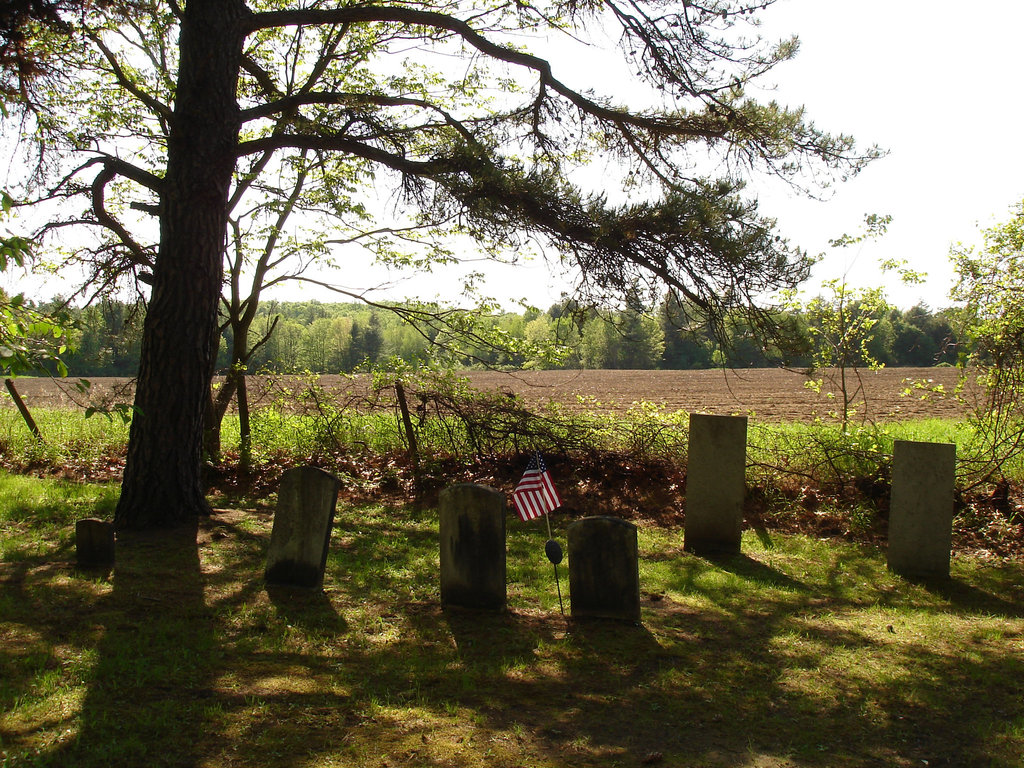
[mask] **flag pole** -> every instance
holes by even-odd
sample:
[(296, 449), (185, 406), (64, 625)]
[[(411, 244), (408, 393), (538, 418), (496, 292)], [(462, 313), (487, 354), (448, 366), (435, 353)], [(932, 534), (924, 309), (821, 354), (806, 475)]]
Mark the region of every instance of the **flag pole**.
[(562, 547), (553, 538), (549, 512), (561, 506), (561, 500), (548, 474), (539, 450), (535, 450), (533, 459), (528, 465), (525, 473), (513, 492), (513, 503), (520, 517), (524, 522), (539, 517), (539, 513), (543, 512), (549, 537), (545, 545), (545, 552), (549, 560), (553, 564), (561, 614), (565, 618), (564, 604), (561, 592), (558, 565), (563, 559)]
[(545, 512), (545, 518), (547, 526), (549, 537), (548, 541), (545, 547), (546, 553), (553, 566), (561, 615), (565, 618), (564, 604), (560, 587), (560, 581), (558, 569), (558, 564), (561, 560), (562, 556), (561, 548), (553, 538), (549, 514)]
[(565, 618), (564, 605), (560, 587), (560, 581), (558, 569), (558, 563), (561, 559), (561, 550), (554, 539), (552, 531), (549, 512), (545, 512), (545, 520), (547, 525), (548, 535), (548, 541), (554, 543), (557, 550), (557, 558), (549, 549), (547, 545), (545, 548), (548, 556), (552, 563), (554, 571), (561, 615)]

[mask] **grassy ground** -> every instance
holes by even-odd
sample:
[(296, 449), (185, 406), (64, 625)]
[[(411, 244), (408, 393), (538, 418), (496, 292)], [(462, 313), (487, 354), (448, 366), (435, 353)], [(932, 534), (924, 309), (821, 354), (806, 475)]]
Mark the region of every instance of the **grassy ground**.
[[(543, 557), (544, 525), (509, 522), (509, 613), (499, 615), (444, 611), (438, 606), (436, 521), (433, 509), (342, 505), (337, 516), (323, 593), (267, 591), (261, 578), (271, 519), (267, 510), (221, 510), (197, 530), (173, 536), (121, 536), (114, 573), (82, 572), (73, 567), (73, 521), (92, 508), (109, 509), (111, 489), (0, 476), (0, 750), (0, 765), (87, 766), (442, 766), (507, 768), (581, 766), (1024, 766), (1024, 563), (955, 556), (952, 581), (939, 584), (913, 583), (889, 574), (877, 548), (761, 531), (744, 539), (744, 555), (712, 561), (682, 553), (680, 531), (648, 526), (640, 530), (643, 624), (568, 623), (561, 617), (550, 564)], [(564, 520), (556, 520), (556, 536), (564, 540)]]

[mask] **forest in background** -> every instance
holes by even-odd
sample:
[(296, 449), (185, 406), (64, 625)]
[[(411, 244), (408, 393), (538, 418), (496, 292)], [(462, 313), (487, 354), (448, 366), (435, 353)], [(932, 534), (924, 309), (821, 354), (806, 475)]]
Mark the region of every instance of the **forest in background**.
[[(357, 303), (266, 302), (253, 325), (253, 339), (265, 339), (251, 356), (248, 372), (278, 372), (347, 373), (396, 359), (412, 364), (441, 357), (458, 368), (493, 367), (543, 369), (699, 369), (725, 365), (738, 368), (761, 367), (783, 364), (809, 368), (829, 358), (829, 348), (838, 342), (822, 330), (839, 319), (848, 325), (840, 333), (859, 334), (860, 338), (839, 340), (854, 352), (853, 364), (920, 367), (954, 363), (965, 351), (958, 343), (956, 310), (932, 310), (923, 304), (904, 310), (884, 304), (868, 307), (852, 302), (847, 306), (809, 304), (779, 317), (792, 332), (786, 348), (765, 344), (759, 335), (739, 321), (727, 324), (724, 344), (710, 328), (693, 322), (681, 306), (666, 298), (653, 314), (630, 310), (599, 311), (565, 302), (543, 311), (534, 309), (477, 317), (476, 344), (464, 336), (444, 338), (445, 330), (414, 324), (398, 313)], [(90, 306), (70, 309), (71, 343), (62, 358), (72, 376), (134, 376), (138, 365), (145, 306), (104, 299)], [(230, 328), (222, 332), (217, 371), (223, 373), (230, 365)]]

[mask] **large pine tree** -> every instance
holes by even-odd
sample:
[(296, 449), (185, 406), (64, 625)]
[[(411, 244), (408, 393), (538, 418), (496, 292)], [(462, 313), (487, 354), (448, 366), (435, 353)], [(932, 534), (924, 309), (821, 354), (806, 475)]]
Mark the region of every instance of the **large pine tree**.
[[(301, 170), (328, 179), (340, 230), (358, 210), (363, 233), (371, 233), (360, 198), (388, 183), (398, 191), (428, 257), (449, 258), (438, 242), (453, 233), (474, 237), (487, 255), (514, 251), (525, 242), (539, 241), (577, 274), (579, 289), (600, 298), (636, 302), (646, 286), (668, 286), (711, 321), (740, 306), (754, 313), (767, 292), (799, 283), (809, 266), (804, 254), (781, 239), (742, 191), (745, 180), (765, 172), (793, 180), (853, 173), (876, 152), (857, 153), (851, 138), (821, 133), (796, 110), (748, 97), (750, 86), (796, 52), (795, 40), (771, 44), (752, 36), (752, 23), (772, 0), (676, 0), (356, 2), (344, 0), (188, 0), (184, 7), (156, 0), (85, 5), (70, 21), (78, 33), (72, 44), (54, 45), (45, 29), (34, 39), (59, 65), (33, 95), (32, 116), (40, 138), (57, 153), (44, 157), (37, 180), (50, 180), (50, 197), (85, 199), (84, 212), (56, 215), (50, 231), (89, 224), (102, 234), (92, 250), (98, 282), (133, 274), (151, 284), (129, 451), (116, 521), (120, 527), (172, 526), (207, 511), (199, 480), (203, 418), (216, 351), (217, 308), (229, 213), (244, 194), (271, 196), (276, 186), (257, 179)], [(590, 38), (617, 38), (616, 67), (591, 72), (590, 82), (570, 85), (543, 51), (559, 56)], [(589, 191), (574, 182), (581, 167), (592, 160), (613, 161), (617, 170), (601, 180), (614, 189)], [(415, 255), (399, 248), (394, 237), (362, 238), (391, 264), (416, 264)], [(158, 218), (158, 230), (147, 226), (146, 215)]]

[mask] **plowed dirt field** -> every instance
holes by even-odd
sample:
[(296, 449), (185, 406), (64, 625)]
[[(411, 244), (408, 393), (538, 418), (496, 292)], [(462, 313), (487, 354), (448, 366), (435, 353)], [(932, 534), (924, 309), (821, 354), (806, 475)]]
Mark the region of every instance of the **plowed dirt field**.
[[(806, 387), (807, 377), (797, 372), (775, 369), (751, 369), (740, 371), (704, 370), (694, 371), (552, 371), (506, 374), (491, 372), (474, 372), (470, 376), (474, 386), (483, 389), (500, 389), (515, 392), (531, 402), (556, 401), (572, 407), (597, 411), (624, 411), (637, 402), (652, 402), (672, 411), (679, 410), (717, 414), (748, 414), (765, 421), (810, 420), (835, 408), (835, 401)], [(874, 419), (911, 419), (933, 417), (960, 417), (965, 411), (964, 406), (949, 394), (934, 393), (921, 400), (920, 393), (908, 396), (901, 394), (916, 381), (931, 382), (930, 386), (941, 385), (946, 393), (951, 393), (957, 385), (958, 372), (953, 368), (893, 369), (861, 373), (860, 377), (868, 416)], [(865, 413), (862, 405), (858, 413)]]
[[(777, 369), (754, 369), (738, 371), (706, 370), (696, 371), (602, 370), (501, 373), (484, 370), (465, 373), (475, 388), (520, 394), (531, 405), (555, 401), (570, 408), (600, 412), (623, 412), (638, 402), (652, 402), (671, 411), (681, 410), (718, 414), (746, 414), (763, 421), (810, 420), (834, 408), (836, 402), (805, 387), (806, 377), (800, 373)], [(933, 417), (958, 418), (966, 412), (963, 404), (950, 394), (957, 385), (959, 372), (952, 368), (888, 368), (873, 372), (864, 370), (850, 385), (851, 390), (862, 385), (858, 415), (873, 419), (900, 420)], [(16, 380), (17, 387), (30, 407), (72, 407), (77, 396), (69, 383), (27, 378)], [(364, 377), (322, 376), (321, 381), (326, 388), (354, 394), (367, 385)], [(126, 383), (126, 379), (98, 378), (91, 380), (94, 396)], [(922, 389), (909, 396), (902, 393), (915, 382), (928, 382), (945, 390), (922, 397)], [(254, 400), (259, 401), (260, 382), (249, 386)], [(0, 400), (6, 407), (13, 407), (9, 396)], [(826, 384), (825, 392), (836, 387)]]

